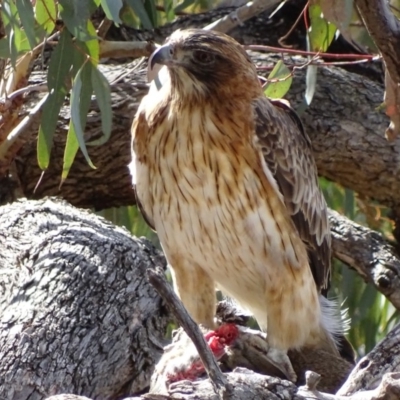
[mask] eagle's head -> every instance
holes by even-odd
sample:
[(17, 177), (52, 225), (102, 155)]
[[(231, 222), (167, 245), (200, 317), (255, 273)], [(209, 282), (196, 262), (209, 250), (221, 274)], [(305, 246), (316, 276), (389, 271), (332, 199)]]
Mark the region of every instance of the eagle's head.
[(185, 97), (194, 95), (198, 97), (218, 95), (230, 96), (234, 95), (255, 97), (260, 94), (261, 88), (255, 67), (250, 58), (240, 44), (230, 37), (220, 32), (198, 29), (176, 30), (167, 40), (166, 44), (156, 50), (149, 59), (149, 71), (153, 70), (156, 64), (165, 65), (168, 69), (171, 79), (171, 85), (173, 90), (177, 91), (179, 95)]

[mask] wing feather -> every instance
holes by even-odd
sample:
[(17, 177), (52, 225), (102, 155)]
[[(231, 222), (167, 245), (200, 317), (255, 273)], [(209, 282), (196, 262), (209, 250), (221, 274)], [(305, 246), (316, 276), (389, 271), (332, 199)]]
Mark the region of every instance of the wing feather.
[(131, 150), (132, 161), (129, 165), (129, 167), (132, 178), (133, 189), (135, 194), (136, 204), (144, 219), (151, 229), (155, 231), (154, 223), (151, 217), (146, 212), (139, 197), (137, 186), (137, 174), (140, 173), (137, 168), (139, 163), (143, 163), (144, 160), (137, 159), (135, 151), (137, 147), (143, 146), (139, 154), (145, 154), (143, 151), (144, 142), (148, 134), (148, 125), (146, 120), (145, 113), (139, 108), (132, 125), (131, 131), (132, 135)]
[(331, 255), (331, 240), (326, 203), (318, 184), (317, 169), (312, 154), (310, 141), (304, 130), (299, 117), (289, 106), (282, 102), (272, 102), (262, 96), (253, 103), (256, 123), (255, 129), (258, 142), (261, 147), (265, 160), (273, 175), (283, 196), (286, 207), (289, 212), (301, 238), (307, 247), (310, 265), (315, 281), (319, 289), (327, 289), (329, 284)]

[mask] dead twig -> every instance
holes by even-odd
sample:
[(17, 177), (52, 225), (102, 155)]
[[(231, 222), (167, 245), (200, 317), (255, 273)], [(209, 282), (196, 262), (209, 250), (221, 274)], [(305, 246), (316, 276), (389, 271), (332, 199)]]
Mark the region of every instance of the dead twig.
[(165, 301), (173, 315), (193, 342), (204, 365), (206, 371), (212, 383), (217, 394), (223, 399), (229, 395), (230, 389), (224, 375), (221, 371), (210, 349), (205, 340), (200, 328), (190, 316), (166, 279), (163, 271), (160, 267), (154, 270), (152, 269), (147, 272), (149, 281)]

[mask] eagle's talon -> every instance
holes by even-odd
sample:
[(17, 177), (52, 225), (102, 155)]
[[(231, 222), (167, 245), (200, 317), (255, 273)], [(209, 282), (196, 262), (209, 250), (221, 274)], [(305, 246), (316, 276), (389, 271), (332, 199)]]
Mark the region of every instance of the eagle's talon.
[(294, 370), (290, 360), (286, 352), (284, 352), (281, 350), (273, 348), (270, 348), (267, 355), (272, 364), (276, 367), (285, 375), (287, 379), (295, 383), (297, 380), (297, 376)]

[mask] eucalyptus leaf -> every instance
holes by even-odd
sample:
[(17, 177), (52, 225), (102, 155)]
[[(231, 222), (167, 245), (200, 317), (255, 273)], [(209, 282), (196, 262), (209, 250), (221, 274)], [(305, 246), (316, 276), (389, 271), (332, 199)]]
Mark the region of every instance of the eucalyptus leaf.
[(60, 92), (56, 92), (52, 90), (43, 107), (41, 122), (39, 129), (37, 147), (37, 154), (39, 167), (43, 170), (47, 169), (49, 165), (54, 133), (57, 124), (60, 111), (64, 101), (65, 95)]
[(72, 59), (70, 56), (72, 49), (72, 39), (68, 30), (63, 30), (58, 43), (51, 57), (47, 77), (50, 94), (46, 102), (43, 107), (43, 112), (39, 132), (37, 148), (38, 154), (38, 162), (41, 169), (47, 169), (49, 164), (54, 132), (56, 128), (59, 114), (67, 92), (67, 88), (66, 79), (72, 64)]
[(14, 69), (15, 69), (18, 54), (17, 43), (20, 35), (16, 36), (16, 32), (20, 31), (18, 18), (16, 17), (18, 13), (16, 6), (13, 1), (9, 0), (4, 0), (1, 9), (1, 13), (7, 38), (9, 52), (11, 63)]
[(55, 27), (55, 23), (57, 18), (57, 6), (55, 0), (36, 0), (35, 9), (35, 14), (36, 20), (40, 26), (42, 26), (45, 31), (49, 34), (52, 32)]
[(69, 129), (68, 131), (66, 145), (64, 150), (63, 163), (63, 167), (60, 185), (60, 188), (68, 176), (70, 170), (79, 148), (79, 144), (73, 123), (70, 123)]
[(119, 14), (123, 5), (123, 4), (122, 0), (101, 0), (101, 5), (108, 19), (113, 20), (116, 24), (120, 24), (122, 22), (120, 18)]
[(306, 77), (306, 87), (305, 98), (307, 105), (310, 105), (312, 100), (315, 93), (316, 86), (317, 80), (317, 66), (313, 65), (309, 65), (307, 66)]
[(60, 10), (60, 14), (62, 19), (66, 25), (68, 29), (76, 39), (81, 41), (85, 41), (93, 39), (93, 35), (92, 37), (87, 30), (87, 22), (90, 17), (90, 5), (88, 1), (84, 0), (59, 0)]
[(93, 68), (91, 76), (92, 80), (92, 84), (101, 113), (102, 127), (103, 136), (99, 139), (88, 143), (88, 145), (101, 145), (108, 141), (111, 135), (112, 121), (111, 95), (109, 83), (102, 73), (97, 69)]
[(87, 52), (91, 59), (92, 64), (97, 66), (99, 59), (100, 50), (99, 49), (99, 41), (96, 36), (96, 31), (91, 21), (89, 19), (87, 22), (87, 30), (89, 34), (89, 35), (94, 38), (83, 43), (86, 48)]
[(61, 34), (59, 41), (53, 52), (51, 57), (47, 76), (49, 89), (54, 89), (55, 92), (59, 92), (63, 88), (65, 88), (65, 79), (71, 67), (72, 63), (71, 53), (73, 50), (73, 45), (72, 38), (69, 32), (64, 29)]
[(74, 126), (75, 133), (81, 150), (90, 167), (94, 169), (96, 168), (92, 162), (87, 151), (84, 136), (84, 127), (86, 123), (87, 113), (90, 106), (92, 87), (90, 76), (92, 71), (90, 63), (86, 62), (80, 69), (75, 77), (73, 86), (71, 92), (71, 122)]
[(153, 27), (152, 23), (146, 10), (141, 0), (126, 0), (126, 2), (133, 10), (139, 19), (140, 19), (141, 23), (145, 29), (152, 29)]
[(266, 86), (264, 90), (264, 94), (268, 97), (274, 99), (279, 99), (283, 97), (289, 90), (292, 83), (292, 78), (290, 70), (285, 65), (281, 59), (274, 67), (268, 77), (268, 80), (280, 80), (276, 82), (269, 82)]
[(310, 42), (310, 47), (311, 51), (318, 52), (325, 52), (328, 48), (335, 36), (336, 30), (337, 30), (335, 25), (324, 18), (322, 12), (320, 5), (316, 4), (312, 4), (309, 6), (310, 26), (308, 34)]
[(29, 42), (30, 48), (32, 49), (36, 46), (37, 40), (36, 42), (36, 37), (34, 29), (35, 23), (35, 19), (32, 4), (30, 0), (16, 0), (16, 5), (22, 25)]

